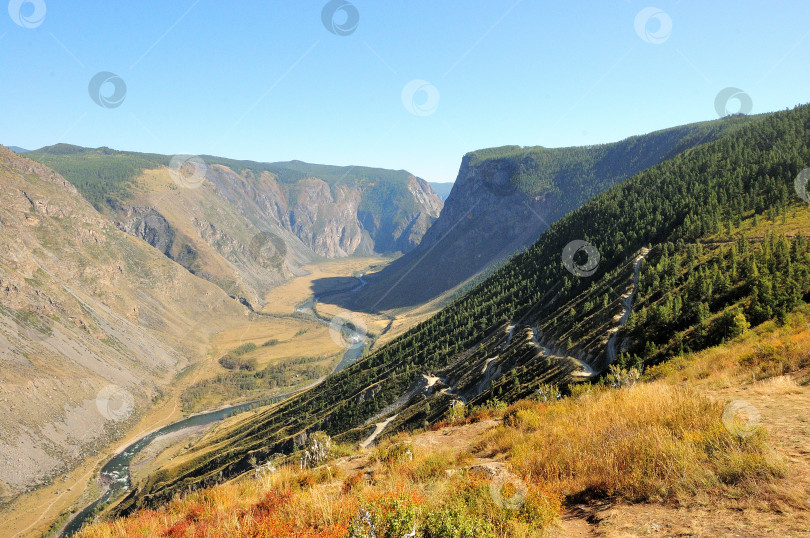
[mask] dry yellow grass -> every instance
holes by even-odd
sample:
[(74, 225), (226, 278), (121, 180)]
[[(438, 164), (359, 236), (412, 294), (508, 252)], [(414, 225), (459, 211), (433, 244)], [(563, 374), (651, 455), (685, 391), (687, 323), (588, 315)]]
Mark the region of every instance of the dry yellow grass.
[[(345, 277), (377, 271), (390, 262), (392, 258), (376, 257), (368, 258), (346, 258), (309, 265), (303, 268), (307, 273), (271, 290), (265, 298), (266, 304), (262, 311), (269, 314), (286, 315), (293, 313), (297, 306), (309, 300), (313, 296), (312, 283), (319, 279)], [(369, 332), (380, 337), (375, 345), (378, 347), (398, 336), (435, 313), (442, 307), (440, 299), (413, 309), (406, 309), (374, 315), (361, 312), (349, 313), (362, 320)], [(338, 314), (346, 314), (345, 308), (326, 302), (320, 302), (317, 306), (318, 313), (325, 318), (331, 318)], [(336, 289), (348, 289), (355, 283), (349, 277), (340, 281), (335, 280)]]
[[(256, 359), (259, 368), (288, 359), (303, 357), (324, 357), (327, 362), (334, 362), (344, 350), (330, 335), (328, 325), (304, 319), (275, 317), (260, 317), (241, 326), (221, 332), (214, 341), (214, 349), (220, 356), (246, 343), (255, 343), (259, 348), (248, 355)], [(276, 344), (268, 346), (262, 345), (271, 340), (279, 340)]]
[(661, 379), (670, 384), (697, 383), (709, 390), (718, 390), (800, 370), (810, 365), (810, 308), (803, 307), (788, 316), (787, 322), (782, 326), (770, 320), (726, 344), (695, 353), (672, 359), (648, 370), (644, 379)]
[(265, 297), (266, 305), (261, 311), (272, 314), (291, 314), (299, 304), (308, 300), (313, 296), (313, 283), (320, 279), (345, 277), (341, 283), (336, 283), (336, 289), (345, 289), (353, 285), (358, 281), (348, 278), (354, 275), (378, 269), (390, 262), (391, 258), (377, 257), (367, 258), (344, 258), (326, 261), (305, 266), (301, 268), (308, 273), (295, 278), (271, 290)]
[[(494, 414), (502, 421), (472, 424), (390, 438), (371, 450), (344, 457), (312, 472), (288, 467), (259, 478), (249, 476), (184, 497), (156, 511), (142, 511), (127, 519), (92, 526), (81, 535), (94, 538), (135, 535), (298, 536), (348, 536), (366, 511), (382, 526), (407, 522), (406, 528), (422, 529), (417, 536), (461, 536), (453, 533), (465, 527), (476, 536), (542, 536), (556, 528), (563, 494), (576, 503), (597, 497), (602, 530), (613, 536), (631, 536), (666, 527), (700, 535), (728, 535), (749, 529), (772, 530), (789, 517), (792, 529), (801, 528), (804, 498), (799, 484), (793, 489), (785, 483), (808, 473), (796, 473), (796, 460), (773, 448), (801, 434), (783, 410), (777, 415), (785, 420), (774, 439), (765, 424), (746, 437), (733, 434), (721, 421), (725, 404), (742, 390), (766, 412), (772, 411), (763, 401), (775, 400), (775, 407), (800, 411), (809, 405), (807, 388), (798, 386), (792, 377), (778, 376), (751, 383), (751, 375), (800, 368), (802, 351), (810, 347), (801, 312), (785, 327), (765, 326), (725, 346), (692, 356), (689, 361), (661, 367), (652, 372), (657, 379), (619, 390), (595, 386), (579, 395), (548, 404), (525, 400)], [(759, 344), (795, 343), (789, 352), (751, 358), (749, 354)], [(470, 470), (477, 464), (499, 462), (506, 472), (492, 478)], [(518, 496), (521, 504), (514, 511), (498, 503), (491, 486), (501, 481), (495, 491), (507, 500)], [(569, 519), (562, 521), (562, 536), (572, 528), (590, 528), (588, 523), (572, 527)], [(712, 520), (712, 514), (722, 514), (727, 521)], [(444, 442), (446, 432), (454, 442)]]
[(468, 472), (445, 473), (466, 463), (467, 458), (415, 451), (402, 458), (387, 458), (363, 472), (347, 474), (334, 462), (311, 470), (299, 471), (294, 467), (282, 467), (277, 472), (245, 476), (237, 480), (190, 494), (157, 510), (145, 510), (125, 519), (91, 525), (79, 535), (83, 538), (103, 538), (137, 536), (273, 536), (313, 536), (328, 537), (349, 536), (353, 532), (367, 532), (372, 524), (378, 536), (402, 536), (414, 530), (421, 536), (448, 538), (456, 536), (536, 538), (543, 536), (560, 511), (560, 497), (543, 487), (530, 483), (520, 493), (503, 487), (502, 491), (508, 500), (520, 496), (514, 506), (505, 506), (500, 494), (493, 495), (490, 481)]
[(687, 503), (696, 496), (749, 495), (758, 492), (758, 483), (785, 475), (785, 464), (767, 448), (767, 434), (762, 429), (748, 437), (734, 436), (721, 422), (724, 406), (696, 391), (659, 382), (653, 382), (622, 389), (595, 388), (580, 396), (549, 404), (525, 401), (513, 406), (507, 413), (504, 425), (490, 432), (478, 448), (485, 453), (503, 454), (518, 473), (558, 487), (567, 495), (585, 494), (600, 497), (616, 497), (635, 502), (672, 501)]
[(735, 230), (734, 235), (727, 234), (725, 230), (719, 233), (708, 236), (704, 242), (721, 241), (731, 241), (736, 240), (740, 231), (749, 238), (761, 238), (767, 233), (778, 235), (794, 236), (798, 234), (806, 235), (810, 225), (810, 206), (802, 201), (788, 208), (786, 216), (777, 216), (773, 219), (768, 219), (766, 215), (757, 217), (757, 222), (754, 222), (753, 213), (743, 220), (739, 230)]
[[(623, 389), (596, 387), (552, 404), (524, 400), (495, 415), (503, 423), (480, 429), (480, 423), (446, 429), (454, 443), (444, 443), (444, 431), (396, 436), (369, 452), (362, 451), (315, 471), (298, 472), (294, 467), (257, 479), (248, 476), (174, 501), (160, 510), (140, 512), (124, 520), (94, 525), (82, 535), (92, 537), (147, 535), (183, 536), (192, 534), (228, 536), (347, 536), (361, 509), (391, 520), (413, 518), (432, 530), (468, 524), (481, 536), (538, 536), (547, 531), (560, 510), (560, 495), (567, 495), (569, 503), (599, 499), (600, 532), (626, 537), (658, 531), (664, 524), (669, 531), (703, 536), (750, 535), (791, 527), (786, 536), (800, 536), (806, 526), (807, 501), (810, 497), (810, 440), (810, 389), (797, 383), (805, 375), (810, 348), (807, 311), (792, 313), (786, 325), (764, 324), (725, 345), (675, 359), (648, 371), (645, 382)], [(527, 487), (523, 506), (516, 512), (497, 506), (490, 492), (491, 481), (467, 470), (473, 463), (500, 461)], [(723, 425), (723, 411), (728, 401), (745, 398), (762, 411), (762, 424), (749, 436), (737, 436)], [(518, 492), (513, 483), (500, 490), (508, 498)], [(464, 437), (463, 427), (475, 434)], [(272, 497), (274, 509), (266, 508)]]

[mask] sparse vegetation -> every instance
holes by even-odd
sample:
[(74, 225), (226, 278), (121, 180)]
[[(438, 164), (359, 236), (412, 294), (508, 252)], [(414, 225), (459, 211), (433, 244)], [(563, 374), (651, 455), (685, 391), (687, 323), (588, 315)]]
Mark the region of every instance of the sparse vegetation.
[[(214, 407), (223, 401), (232, 401), (237, 398), (249, 398), (254, 399), (283, 390), (291, 390), (299, 388), (328, 374), (331, 369), (323, 363), (324, 357), (303, 357), (286, 359), (258, 370), (256, 359), (242, 356), (232, 356), (232, 352), (219, 359), (219, 364), (232, 371), (218, 375), (214, 378), (198, 382), (187, 388), (181, 397), (184, 411), (191, 412), (206, 408)], [(255, 344), (247, 344), (255, 349)]]
[(479, 448), (486, 453), (497, 454), (504, 453), (517, 472), (558, 488), (568, 496), (586, 491), (602, 497), (621, 497), (633, 502), (672, 501), (686, 502), (696, 494), (717, 491), (727, 495), (755, 494), (761, 481), (783, 476), (786, 471), (785, 464), (768, 449), (764, 430), (748, 438), (738, 438), (725, 429), (721, 421), (723, 405), (710, 400), (696, 391), (661, 383), (647, 383), (619, 390), (599, 388), (576, 398), (567, 398), (552, 404), (521, 402), (512, 406), (506, 414), (504, 425), (492, 431)]
[[(282, 467), (275, 472), (246, 476), (232, 482), (196, 492), (171, 502), (157, 510), (145, 510), (125, 519), (91, 525), (81, 533), (82, 538), (95, 538), (140, 535), (184, 536), (209, 535), (243, 536), (400, 537), (412, 532), (421, 537), (452, 538), (461, 536), (522, 537), (540, 537), (561, 512), (561, 496), (531, 481), (514, 509), (499, 504), (492, 492), (490, 480), (466, 471), (449, 474), (444, 472), (466, 460), (430, 455), (388, 460), (377, 467), (370, 477), (360, 474), (346, 475), (334, 461), (312, 468), (299, 469), (297, 465)], [(504, 491), (507, 497), (514, 497), (514, 492)]]

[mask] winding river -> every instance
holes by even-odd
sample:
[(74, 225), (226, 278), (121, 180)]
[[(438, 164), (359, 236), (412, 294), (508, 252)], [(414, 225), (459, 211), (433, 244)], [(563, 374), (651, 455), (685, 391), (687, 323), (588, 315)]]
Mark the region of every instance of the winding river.
[[(206, 426), (259, 405), (265, 405), (285, 399), (299, 391), (293, 391), (283, 395), (228, 407), (218, 410), (192, 416), (158, 429), (140, 438), (112, 457), (101, 469), (99, 473), (98, 482), (106, 486), (104, 493), (97, 499), (89, 504), (72, 518), (62, 530), (60, 536), (69, 537), (78, 532), (86, 523), (90, 522), (103, 507), (125, 494), (131, 487), (130, 465), (134, 457), (156, 439), (189, 427)], [(351, 365), (362, 356), (368, 334), (349, 327), (341, 327), (344, 339), (351, 343), (333, 372), (337, 372)], [(351, 290), (336, 291), (324, 293), (297, 307), (296, 312), (306, 315), (321, 323), (330, 324), (331, 320), (317, 313), (315, 306), (319, 298), (337, 293), (356, 291), (365, 286), (366, 282), (362, 276), (357, 277), (360, 283)]]
[[(105, 492), (96, 500), (82, 510), (64, 527), (61, 536), (68, 537), (78, 532), (85, 523), (92, 520), (98, 510), (111, 501), (126, 493), (131, 488), (129, 466), (134, 457), (154, 440), (160, 437), (188, 427), (209, 425), (232, 415), (249, 409), (258, 402), (251, 402), (189, 417), (159, 429), (139, 439), (114, 456), (104, 465), (99, 473), (98, 481), (104, 484), (108, 484)], [(275, 398), (275, 400), (283, 399), (286, 395)], [(270, 404), (273, 400), (262, 400)]]

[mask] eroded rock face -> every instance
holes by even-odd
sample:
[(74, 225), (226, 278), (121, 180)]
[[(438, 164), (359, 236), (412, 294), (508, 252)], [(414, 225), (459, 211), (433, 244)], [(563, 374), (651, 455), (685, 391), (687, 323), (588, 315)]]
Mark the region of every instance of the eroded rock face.
[(506, 163), (494, 161), (473, 167), (465, 156), (457, 180), (441, 212), (441, 217), (430, 225), (430, 220), (418, 215), (401, 231), (400, 241), (407, 241), (412, 230), (415, 237), (421, 236), (420, 243), (382, 271), (367, 278), (369, 284), (351, 300), (350, 308), (365, 309), (371, 304), (383, 309), (417, 304), (431, 299), (473, 276), (494, 261), (505, 257), (520, 248), (534, 241), (555, 219), (559, 217), (555, 196), (530, 197), (517, 189), (511, 181), (515, 171)]
[(341, 185), (331, 189), (327, 182), (314, 178), (300, 181), (294, 191), (295, 199), (289, 208), (291, 231), (318, 255), (330, 258), (346, 257), (355, 253), (361, 246), (365, 246), (367, 254), (370, 246), (373, 251), (373, 245), (363, 245), (363, 228), (358, 220), (357, 215), (361, 200), (361, 194), (358, 190)]
[(122, 230), (145, 241), (164, 254), (169, 254), (174, 240), (175, 233), (166, 219), (152, 207), (121, 207), (123, 220), (115, 224)]
[(365, 197), (375, 196), (368, 187), (340, 185), (330, 187), (326, 182), (315, 178), (304, 179), (289, 191), (287, 210), (290, 230), (318, 255), (330, 258), (377, 253), (408, 252), (417, 246), (427, 230), (440, 214), (443, 204), (427, 183), (421, 179), (411, 176), (408, 182), (408, 199), (383, 199), (382, 204), (373, 206), (366, 201)]
[[(121, 435), (134, 424), (156, 396), (164, 392), (179, 371), (204, 354), (204, 344), (215, 332), (245, 316), (248, 311), (211, 283), (193, 276), (159, 251), (121, 231), (113, 220), (98, 213), (72, 186), (52, 170), (0, 147), (0, 308), (0, 504), (52, 478)], [(165, 221), (153, 211), (140, 208), (131, 212), (128, 225), (132, 232), (163, 250), (169, 244)], [(132, 407), (121, 414), (117, 408), (100, 406), (105, 389), (125, 395)]]
[[(120, 180), (121, 170), (130, 170), (131, 175), (116, 183), (115, 195), (93, 200), (97, 207), (114, 218), (118, 228), (148, 243), (192, 273), (213, 282), (233, 297), (240, 297), (253, 306), (261, 306), (270, 288), (301, 272), (304, 265), (320, 259), (408, 252), (416, 247), (441, 210), (443, 204), (428, 183), (405, 172), (358, 166), (342, 167), (309, 164), (298, 161), (275, 163), (259, 163), (206, 156), (205, 178), (190, 185), (178, 180), (166, 165), (170, 158), (101, 148), (55, 147), (30, 154), (63, 171), (74, 184), (83, 188), (91, 184), (103, 190), (108, 186), (96, 183), (108, 173)], [(29, 162), (26, 170), (53, 174), (40, 164)], [(26, 217), (28, 225), (36, 225), (40, 217), (36, 211)], [(93, 167), (81, 167), (82, 156), (93, 162)], [(98, 188), (85, 193), (92, 199)]]
[(513, 167), (502, 161), (490, 161), (478, 166), (470, 166), (469, 157), (464, 157), (456, 183), (445, 205), (441, 219), (425, 234), (424, 241), (426, 245), (433, 245), (445, 238), (442, 249), (448, 259), (452, 256), (453, 260), (447, 267), (469, 268), (472, 275), (490, 261), (508, 254), (530, 241), (534, 241), (553, 219), (550, 215), (559, 212), (553, 208), (555, 196), (529, 197), (512, 185)]
[[(236, 171), (228, 166), (213, 164), (208, 167), (205, 181), (196, 189), (178, 189), (166, 182), (156, 189), (146, 180), (135, 199), (112, 207), (120, 229), (145, 241), (196, 275), (216, 283), (230, 295), (243, 298), (254, 307), (261, 306), (268, 289), (295, 274), (301, 266), (317, 259), (407, 252), (415, 248), (441, 211), (442, 203), (427, 182), (403, 172), (377, 171), (390, 176), (327, 181), (316, 177), (303, 177), (294, 181), (282, 180), (273, 173), (248, 169)], [(168, 172), (158, 170), (155, 174), (167, 176)]]

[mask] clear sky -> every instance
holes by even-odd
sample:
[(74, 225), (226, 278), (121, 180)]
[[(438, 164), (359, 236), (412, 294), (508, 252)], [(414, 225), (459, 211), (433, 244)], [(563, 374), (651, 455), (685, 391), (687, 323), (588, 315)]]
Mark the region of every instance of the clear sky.
[[(0, 103), (0, 142), (32, 149), (59, 142), (147, 152), (205, 154), (263, 161), (298, 159), (318, 163), (404, 168), (430, 181), (454, 181), (463, 153), (480, 148), (510, 144), (554, 147), (607, 142), (679, 124), (716, 118), (715, 96), (728, 86), (741, 89), (750, 99), (752, 113), (771, 111), (810, 101), (810, 2), (648, 0), (653, 1), (424, 0), (248, 1), (182, 0), (95, 1), (11, 0), (7, 14), (0, 10)], [(111, 72), (120, 78), (101, 77), (93, 100), (87, 87), (98, 72)], [(112, 95), (121, 80), (126, 84), (126, 94)], [(732, 100), (726, 110), (734, 113), (741, 100)]]

